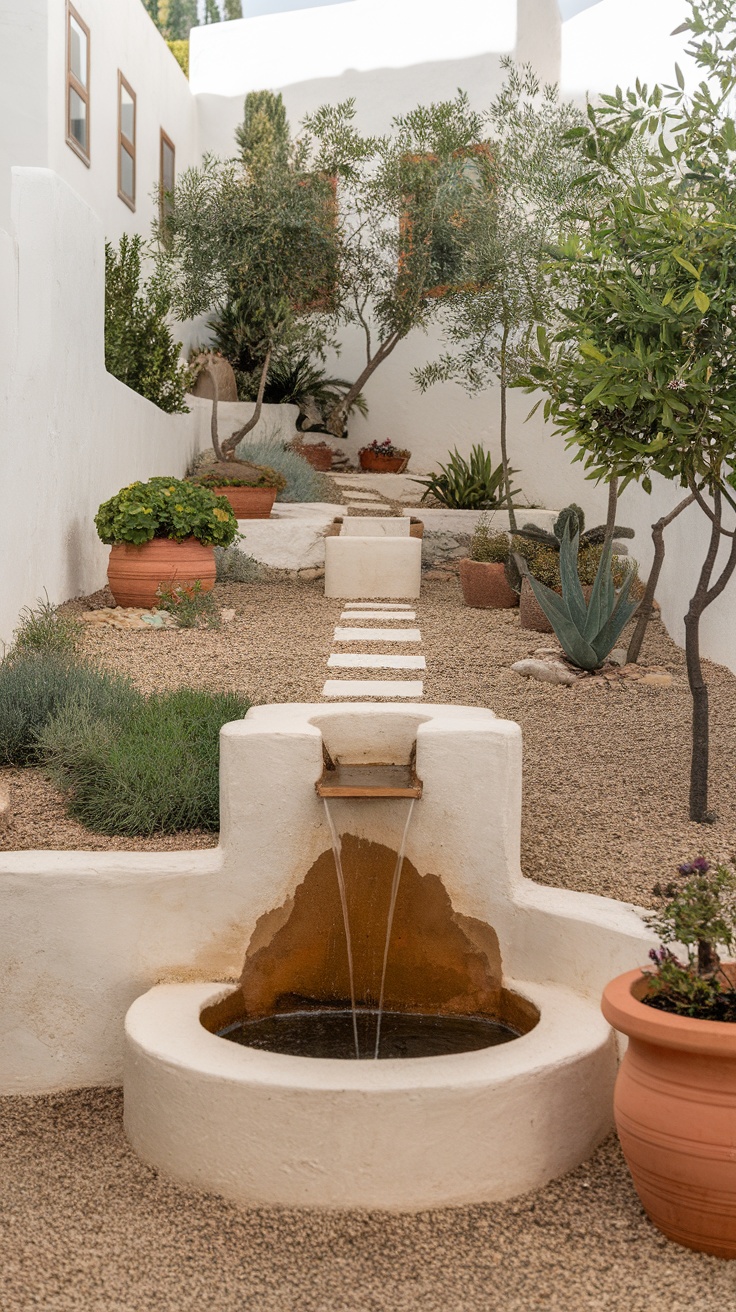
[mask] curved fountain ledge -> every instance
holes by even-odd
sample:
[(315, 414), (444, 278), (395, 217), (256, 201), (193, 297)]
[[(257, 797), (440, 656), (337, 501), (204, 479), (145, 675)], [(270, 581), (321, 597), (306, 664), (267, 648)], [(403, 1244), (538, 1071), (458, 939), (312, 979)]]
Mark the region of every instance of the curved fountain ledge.
[(240, 1047), (205, 1030), (199, 1014), (224, 995), (218, 984), (159, 985), (134, 1003), (126, 1017), (125, 1126), (130, 1143), (142, 1159), (185, 1186), (218, 1193), (241, 1204), (395, 1209), (405, 1210), (506, 1198), (542, 1185), (583, 1161), (609, 1130), (616, 1059), (613, 1037), (596, 1003), (561, 987), (509, 980), (509, 987), (539, 1007), (540, 1022), (527, 1034), (501, 1047), (445, 1057), (355, 1062), (295, 1057)]

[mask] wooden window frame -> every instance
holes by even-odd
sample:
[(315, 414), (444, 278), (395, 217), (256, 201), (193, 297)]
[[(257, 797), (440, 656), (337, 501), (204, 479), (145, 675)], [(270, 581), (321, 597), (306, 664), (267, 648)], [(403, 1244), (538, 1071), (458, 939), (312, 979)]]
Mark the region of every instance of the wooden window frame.
[[(293, 302), (293, 307), (298, 314), (318, 313), (329, 313), (334, 309), (337, 292), (337, 270), (330, 281), (326, 281), (325, 286), (316, 292), (312, 299), (303, 303), (297, 301)], [(307, 175), (318, 176), (328, 185), (330, 194), (326, 199), (325, 210), (325, 229), (327, 233), (336, 233), (338, 222), (338, 181), (336, 174)], [(304, 186), (309, 184), (306, 178)]]
[(162, 127), (160, 133), (159, 162), (159, 219), (162, 229), (166, 222), (165, 205), (164, 162), (164, 147), (168, 146), (172, 153), (174, 158), (174, 184), (176, 180), (176, 149), (175, 144)]
[[(91, 131), (90, 90), (91, 68), (91, 39), (90, 30), (70, 0), (67, 0), (66, 11), (66, 70), (65, 87), (66, 105), (65, 109), (66, 143), (87, 167), (91, 167)], [(86, 87), (81, 84), (72, 71), (71, 62), (71, 22), (73, 18), (85, 34), (87, 45)], [(71, 108), (70, 93), (71, 89), (75, 91), (86, 106), (87, 151), (85, 151), (71, 132)]]
[[(407, 256), (411, 249), (413, 234), (413, 225), (409, 210), (410, 197), (408, 195), (399, 215), (399, 231), (400, 243), (398, 269), (400, 274), (406, 264)], [(423, 299), (439, 299), (451, 293), (472, 292), (480, 292), (485, 289), (478, 282), (464, 284), (439, 284), (424, 291)], [(492, 148), (486, 143), (477, 143), (464, 148), (460, 148), (453, 152), (453, 158), (466, 160), (481, 159), (490, 164), (493, 158)], [(431, 163), (439, 163), (439, 157), (430, 151), (419, 154), (407, 154), (404, 158), (407, 163), (418, 163), (425, 160)]]
[[(136, 205), (137, 163), (136, 141), (137, 133), (137, 96), (130, 84), (120, 70), (118, 70), (118, 125), (117, 160), (118, 196), (131, 210), (135, 213)], [(124, 135), (122, 129), (122, 92), (124, 88), (130, 96), (133, 103), (133, 141)], [(122, 188), (122, 178), (121, 155), (123, 146), (131, 157), (133, 162), (133, 193), (132, 198), (125, 193)]]

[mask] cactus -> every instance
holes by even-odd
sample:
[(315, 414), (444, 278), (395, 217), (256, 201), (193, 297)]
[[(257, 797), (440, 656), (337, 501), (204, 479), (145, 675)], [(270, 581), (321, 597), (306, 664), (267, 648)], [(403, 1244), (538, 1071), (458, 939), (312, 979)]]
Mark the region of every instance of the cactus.
[(579, 577), (577, 566), (580, 538), (577, 532), (571, 536), (567, 522), (560, 547), (561, 597), (525, 571), (537, 601), (552, 625), (568, 659), (581, 669), (593, 671), (602, 665), (639, 604), (628, 601), (628, 595), (634, 572), (629, 572), (617, 596), (615, 591), (611, 569), (612, 548), (610, 541), (605, 545), (589, 601), (586, 603)]
[(553, 533), (559, 544), (563, 541), (565, 526), (569, 524), (571, 538), (576, 532), (582, 540), (584, 534), (585, 522), (584, 511), (574, 502), (561, 510), (553, 526)]
[[(554, 524), (552, 533), (530, 523), (524, 525), (517, 531), (518, 535), (537, 543), (559, 551), (563, 539), (566, 526), (569, 525), (571, 538), (577, 533), (580, 547), (604, 544), (606, 531), (605, 524), (585, 531), (585, 516), (582, 508), (573, 503), (561, 510)], [(634, 529), (616, 525), (613, 530), (612, 539), (634, 538)]]

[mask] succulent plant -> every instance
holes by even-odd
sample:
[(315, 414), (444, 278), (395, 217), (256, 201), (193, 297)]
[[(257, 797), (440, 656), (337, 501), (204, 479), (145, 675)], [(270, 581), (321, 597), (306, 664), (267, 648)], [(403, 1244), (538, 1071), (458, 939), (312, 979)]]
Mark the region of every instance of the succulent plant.
[[(578, 535), (581, 548), (592, 545), (602, 545), (605, 539), (606, 529), (605, 524), (585, 531), (585, 516), (582, 508), (572, 503), (560, 511), (554, 524), (552, 533), (531, 523), (523, 525), (517, 532), (519, 536), (548, 547), (559, 552), (566, 526), (569, 526), (570, 536)], [(616, 525), (611, 536), (615, 539), (633, 538), (635, 534), (633, 529)]]
[[(447, 507), (461, 509), (498, 508), (506, 505), (503, 464), (493, 467), (491, 455), (479, 445), (475, 445), (471, 451), (469, 459), (465, 459), (456, 449), (452, 452), (447, 465), (439, 465), (438, 472), (432, 473), (425, 479), (413, 479), (425, 488), (421, 501), (432, 495)], [(511, 488), (511, 499), (518, 494), (518, 490)], [(509, 478), (519, 471), (509, 469)]]
[(524, 568), (537, 601), (548, 619), (569, 660), (581, 669), (592, 671), (600, 667), (616, 643), (625, 626), (636, 611), (638, 603), (628, 601), (628, 594), (634, 576), (633, 571), (629, 571), (617, 595), (611, 570), (612, 550), (610, 541), (604, 546), (589, 601), (586, 602), (578, 572), (579, 533), (571, 534), (567, 522), (560, 547), (561, 596), (536, 579)]

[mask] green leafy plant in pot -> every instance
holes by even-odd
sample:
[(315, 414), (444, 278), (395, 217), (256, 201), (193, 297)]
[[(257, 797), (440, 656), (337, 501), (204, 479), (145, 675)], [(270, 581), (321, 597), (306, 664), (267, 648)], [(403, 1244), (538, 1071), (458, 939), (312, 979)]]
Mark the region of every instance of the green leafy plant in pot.
[(493, 532), (487, 517), (484, 513), (479, 518), (471, 542), (469, 556), (460, 561), (459, 574), (465, 605), (476, 608), (505, 609), (517, 606), (519, 601), (518, 593), (507, 582), (506, 571), (510, 548), (509, 535), (504, 532)]
[(617, 1129), (636, 1190), (649, 1217), (662, 1232), (677, 1243), (725, 1258), (736, 1258), (736, 1163), (733, 1150), (733, 1127), (736, 1120), (736, 962), (720, 960), (720, 951), (732, 952), (736, 936), (736, 871), (731, 863), (713, 866), (701, 856), (680, 866), (676, 880), (653, 891), (662, 898), (658, 910), (645, 918), (661, 942), (649, 952), (650, 969), (628, 971), (607, 984), (601, 1002), (607, 1021), (630, 1040), (616, 1082), (614, 1109)]
[(156, 477), (145, 483), (137, 482), (128, 486), (100, 506), (95, 521), (100, 540), (111, 545), (108, 580), (118, 606), (156, 607), (159, 588), (170, 584), (193, 585), (198, 579), (204, 592), (212, 590), (216, 575), (214, 546), (228, 547), (237, 535), (237, 521), (229, 504), (206, 487), (174, 478)]

